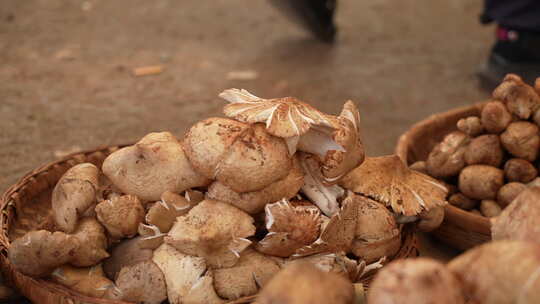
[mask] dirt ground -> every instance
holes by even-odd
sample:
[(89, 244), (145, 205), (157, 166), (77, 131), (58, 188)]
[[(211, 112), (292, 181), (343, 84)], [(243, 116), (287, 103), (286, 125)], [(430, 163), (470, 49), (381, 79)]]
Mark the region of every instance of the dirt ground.
[[(397, 137), (413, 123), (433, 113), (482, 100), (489, 95), (479, 89), (474, 73), (488, 53), (492, 39), (492, 28), (480, 26), (477, 20), (483, 2), (466, 0), (441, 1), (391, 0), (340, 1), (337, 17), (339, 37), (333, 46), (322, 44), (284, 18), (264, 1), (222, 0), (205, 1), (141, 0), (26, 0), (3, 0), (0, 6), (0, 191), (4, 190), (25, 173), (70, 151), (133, 141), (152, 131), (170, 130), (180, 135), (192, 124), (202, 118), (219, 114), (224, 103), (216, 95), (224, 89), (234, 87), (247, 89), (262, 97), (294, 96), (312, 103), (322, 110), (336, 113), (347, 98), (356, 101), (362, 112), (365, 143), (370, 156), (392, 153)], [(165, 66), (160, 75), (134, 77), (131, 72), (133, 68), (158, 64)], [(249, 71), (247, 80), (232, 78), (237, 71)]]

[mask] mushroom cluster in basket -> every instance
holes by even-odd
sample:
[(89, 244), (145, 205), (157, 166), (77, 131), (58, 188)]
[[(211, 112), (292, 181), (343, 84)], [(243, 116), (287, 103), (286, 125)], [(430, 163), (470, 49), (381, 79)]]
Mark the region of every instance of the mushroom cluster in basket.
[(402, 245), (403, 224), (416, 222), (419, 229), (429, 231), (441, 224), (447, 189), (435, 179), (406, 167), (397, 156), (365, 158), (360, 133), (360, 115), (354, 103), (348, 100), (338, 116), (326, 114), (294, 98), (262, 99), (244, 90), (229, 89), (219, 95), (230, 102), (223, 108), (227, 118), (215, 117), (197, 122), (181, 140), (167, 132), (148, 134), (135, 144), (115, 151), (106, 158), (100, 169), (90, 162), (72, 166), (58, 181), (52, 194), (52, 212), (39, 230), (27, 231), (9, 245), (8, 257), (15, 269), (28, 276), (49, 279), (87, 296), (145, 303), (160, 303), (167, 299), (171, 303), (222, 303), (255, 294), (284, 266), (301, 262), (311, 264), (355, 282), (396, 254)]
[(447, 183), (449, 191), (448, 202), (454, 206), (490, 218), (498, 215), (529, 185), (540, 185), (537, 168), (540, 148), (540, 80), (534, 88), (525, 83), (517, 75), (509, 74), (493, 92), (493, 100), (484, 105), (479, 116), (472, 116), (463, 118), (457, 122), (457, 130), (446, 135), (443, 140), (434, 147), (426, 160), (413, 163), (410, 168), (426, 173)]

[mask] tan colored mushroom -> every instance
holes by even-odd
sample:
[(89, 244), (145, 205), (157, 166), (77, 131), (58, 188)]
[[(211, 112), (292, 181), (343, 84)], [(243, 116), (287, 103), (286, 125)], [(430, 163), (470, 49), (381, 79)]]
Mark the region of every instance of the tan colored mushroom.
[(168, 232), (171, 228), (177, 217), (188, 213), (190, 209), (194, 206), (187, 198), (173, 192), (165, 191), (161, 196), (161, 200), (153, 204), (147, 211), (145, 219), (147, 224), (155, 226), (163, 233)]
[(319, 210), (297, 207), (293, 207), (286, 199), (276, 203), (266, 205), (265, 209), (266, 219), (266, 228), (269, 232), (262, 240), (257, 243), (256, 250), (265, 254), (282, 257), (288, 257), (294, 253), (297, 249), (312, 243), (319, 237), (321, 221)]
[(484, 132), (484, 128), (481, 121), (479, 117), (475, 116), (471, 116), (464, 118), (460, 119), (457, 123), (457, 129), (470, 136), (474, 137), (479, 135), (483, 133)]
[(499, 216), (491, 220), (492, 225), (491, 232), (493, 240), (519, 240), (540, 243), (540, 187), (530, 187), (525, 190), (502, 211)]
[(505, 105), (498, 101), (491, 101), (484, 106), (481, 112), (481, 122), (487, 132), (494, 134), (498, 134), (505, 130), (507, 126), (511, 123), (512, 119), (512, 115), (508, 111)]
[(412, 170), (414, 170), (424, 174), (428, 174), (427, 167), (427, 165), (425, 161), (417, 161), (415, 162), (408, 167)]
[(496, 167), (499, 167), (503, 159), (504, 153), (498, 136), (493, 134), (489, 134), (485, 135), (482, 135), (472, 139), (470, 143), (467, 147), (464, 156), (465, 161), (467, 165), (480, 164), (484, 164)]
[(92, 267), (82, 268), (78, 268), (66, 265), (65, 265), (54, 270), (51, 275), (52, 281), (58, 283), (84, 295), (96, 298), (104, 298), (110, 289), (114, 288), (114, 283), (105, 276), (102, 269), (101, 264)]
[(197, 190), (189, 189), (185, 191), (184, 195), (185, 199), (193, 205), (195, 205), (204, 200), (205, 194), (202, 192)]
[(211, 179), (219, 181), (239, 193), (257, 191), (285, 177), (290, 171), (292, 164), (292, 159), (287, 152), (287, 147), (283, 139), (268, 134), (262, 124), (250, 125), (224, 118), (209, 118), (194, 125), (186, 135), (184, 142), (186, 154), (196, 171)]
[(465, 210), (469, 210), (473, 209), (477, 206), (479, 202), (470, 198), (469, 198), (462, 193), (459, 192), (451, 195), (448, 200), (449, 204)]
[(368, 157), (365, 162), (342, 179), (340, 185), (347, 189), (359, 194), (366, 196), (384, 204), (392, 209), (395, 213), (407, 216), (415, 216), (419, 214), (424, 210), (429, 210), (438, 206), (443, 206), (447, 203), (445, 200), (448, 190), (435, 179), (431, 177), (410, 169), (406, 166), (398, 156), (393, 155), (378, 157)]
[(235, 264), (239, 257), (241, 252), (252, 243), (245, 238), (252, 236), (255, 232), (255, 228), (253, 224), (253, 218), (239, 209), (229, 204), (208, 199), (203, 201), (189, 211), (187, 215), (178, 218), (176, 222), (165, 239), (165, 242), (173, 246), (181, 252), (187, 254), (205, 258), (209, 266), (216, 267), (229, 267)]
[(124, 195), (119, 197), (115, 197), (109, 200), (103, 201), (96, 206), (95, 210), (99, 221), (107, 230), (112, 237), (116, 239), (128, 238), (137, 234), (139, 224), (144, 220), (145, 211), (140, 201), (136, 196), (130, 195)]
[(304, 173), (296, 156), (293, 160), (293, 167), (286, 177), (269, 185), (261, 190), (252, 192), (238, 193), (225, 185), (217, 181), (211, 184), (207, 193), (208, 198), (229, 203), (250, 214), (255, 214), (263, 211), (266, 204), (275, 202), (284, 199), (290, 199), (297, 195), (298, 192), (304, 183)]
[(428, 156), (426, 161), (427, 169), (430, 175), (439, 178), (450, 177), (458, 174), (461, 169), (465, 166), (465, 159), (464, 157), (466, 148), (470, 141), (470, 137), (464, 133), (459, 131), (448, 133), (440, 143), (435, 146)]
[(54, 269), (71, 261), (75, 252), (80, 245), (79, 241), (77, 237), (60, 232), (53, 233), (43, 230), (27, 232), (23, 237), (17, 239), (11, 243), (8, 249), (8, 259), (16, 270), (24, 274), (35, 278), (44, 277), (50, 274)]
[(110, 257), (103, 261), (103, 268), (108, 278), (115, 280), (121, 269), (142, 262), (152, 259), (153, 254), (153, 250), (142, 248), (140, 244), (142, 237), (139, 236), (128, 240), (125, 240), (119, 243), (111, 249)]
[(254, 295), (260, 288), (265, 286), (269, 279), (280, 270), (280, 266), (276, 260), (250, 249), (246, 249), (242, 254), (239, 260), (234, 266), (227, 268), (214, 269), (214, 286), (217, 293), (220, 297), (229, 300), (234, 300), (246, 296)]
[(465, 195), (470, 198), (478, 200), (490, 200), (495, 199), (499, 190), (504, 185), (504, 174), (502, 170), (491, 166), (483, 165), (471, 165), (463, 169), (460, 174), (458, 183), (460, 191)]
[(455, 258), (448, 264), (448, 268), (455, 274), (462, 284), (463, 290), (470, 303), (495, 304), (520, 303), (540, 303), (540, 255), (540, 244), (518, 241), (493, 241), (473, 248)]
[(291, 264), (300, 263), (309, 263), (315, 266), (319, 269), (325, 272), (331, 272), (342, 276), (354, 282), (365, 268), (365, 261), (362, 261), (360, 265), (357, 261), (349, 258), (342, 252), (337, 253), (327, 253), (317, 254), (299, 258), (293, 258), (286, 261), (285, 268)]
[(530, 182), (538, 176), (538, 171), (529, 161), (522, 159), (514, 158), (507, 161), (504, 166), (504, 171), (506, 179), (511, 182), (519, 182), (526, 183)]
[(418, 215), (419, 219), (417, 226), (418, 230), (425, 232), (430, 232), (440, 227), (444, 219), (445, 212), (443, 206), (439, 206), (429, 209), (430, 210), (425, 210)]
[(325, 304), (329, 303), (338, 304), (354, 304), (355, 294), (353, 286), (350, 281), (337, 274), (324, 272), (309, 263), (296, 263), (286, 267), (276, 275), (263, 289), (257, 299), (257, 304), (271, 304), (275, 303), (292, 304)]
[(158, 227), (154, 225), (147, 225), (143, 223), (140, 223), (138, 229), (138, 234), (142, 237), (139, 243), (139, 247), (143, 249), (155, 249), (161, 245), (164, 241), (164, 239), (167, 234), (160, 231)]
[(411, 303), (420, 304), (429, 304), (433, 303), (444, 304), (465, 304), (465, 298), (461, 291), (461, 286), (459, 281), (454, 274), (447, 269), (443, 263), (427, 258), (417, 258), (415, 259), (403, 259), (392, 262), (377, 273), (368, 293), (368, 303), (373, 304), (393, 303), (394, 304), (407, 304)]
[(179, 193), (187, 189), (207, 185), (210, 181), (195, 171), (184, 154), (182, 143), (169, 132), (151, 133), (147, 135), (134, 145), (118, 150), (107, 157), (104, 162), (102, 168), (105, 175), (124, 193), (134, 195), (145, 201), (157, 201), (163, 192), (168, 191)]
[(82, 267), (94, 266), (110, 255), (106, 251), (108, 244), (108, 242), (104, 227), (94, 218), (86, 217), (81, 219), (77, 228), (73, 234), (79, 241), (80, 245), (75, 251), (72, 259), (70, 263), (75, 266)]
[(511, 182), (506, 184), (500, 188), (497, 194), (497, 203), (503, 208), (507, 207), (517, 196), (527, 188), (528, 187), (524, 184), (516, 182)]
[(164, 276), (160, 268), (151, 260), (147, 260), (121, 269), (115, 282), (117, 288), (117, 292), (122, 300), (130, 302), (150, 304), (159, 304), (167, 299), (167, 289)]
[(509, 111), (521, 119), (528, 119), (540, 106), (540, 98), (534, 89), (534, 88), (525, 83), (520, 77), (514, 74), (507, 74), (503, 81), (493, 92), (493, 98), (504, 102)]
[(191, 288), (186, 296), (182, 300), (182, 304), (221, 304), (226, 302), (218, 296), (215, 290), (214, 285), (213, 272), (210, 270), (208, 270), (205, 275), (199, 278)]
[(540, 145), (539, 127), (532, 123), (524, 121), (518, 121), (510, 124), (504, 132), (500, 136), (502, 144), (506, 150), (516, 157), (525, 159), (532, 162), (536, 159)]
[(74, 166), (67, 171), (61, 178), (56, 185), (53, 191), (51, 200), (54, 219), (57, 226), (61, 230), (68, 233), (73, 232), (76, 228), (78, 220), (82, 215), (96, 203), (96, 196), (99, 183), (98, 182), (99, 170), (95, 165), (88, 163), (82, 163)]

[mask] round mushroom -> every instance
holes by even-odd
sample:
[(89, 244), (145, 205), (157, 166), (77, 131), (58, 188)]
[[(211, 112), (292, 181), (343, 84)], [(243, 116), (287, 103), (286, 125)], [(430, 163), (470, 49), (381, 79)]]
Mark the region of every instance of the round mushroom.
[(492, 134), (485, 135), (479, 136), (471, 140), (470, 144), (467, 147), (464, 156), (465, 161), (467, 165), (482, 164), (499, 167), (502, 162), (504, 153), (500, 143), (499, 136)]
[(426, 163), (429, 174), (434, 177), (441, 178), (457, 175), (461, 169), (465, 166), (465, 159), (464, 157), (466, 148), (470, 141), (470, 137), (464, 133), (459, 131), (455, 131), (446, 135), (442, 141), (434, 147), (428, 156)]
[(518, 121), (510, 124), (504, 132), (500, 136), (502, 144), (507, 151), (515, 157), (527, 160), (531, 162), (535, 160), (538, 154), (538, 151), (540, 147), (539, 127), (532, 123), (524, 121)]
[(498, 134), (505, 130), (507, 126), (511, 123), (512, 119), (512, 115), (508, 111), (504, 104), (498, 101), (493, 101), (486, 104), (483, 108), (481, 114), (481, 122), (487, 132), (494, 134)]
[(459, 190), (465, 195), (470, 198), (480, 200), (491, 199), (495, 199), (499, 190), (504, 185), (504, 174), (502, 170), (491, 166), (483, 165), (472, 165), (464, 168), (459, 175)]

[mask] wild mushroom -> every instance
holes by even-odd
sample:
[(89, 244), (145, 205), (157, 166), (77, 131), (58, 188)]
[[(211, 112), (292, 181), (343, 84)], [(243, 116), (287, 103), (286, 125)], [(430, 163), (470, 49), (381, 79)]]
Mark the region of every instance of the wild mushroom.
[(97, 298), (105, 298), (108, 290), (114, 288), (114, 283), (105, 276), (102, 269), (101, 264), (92, 267), (82, 268), (78, 268), (66, 265), (65, 265), (54, 270), (51, 275), (52, 281), (58, 283), (84, 295)]
[(459, 190), (469, 198), (480, 200), (484, 200), (495, 199), (499, 190), (503, 186), (504, 180), (504, 174), (502, 170), (491, 166), (483, 165), (471, 165), (462, 170), (459, 176)]
[(131, 302), (153, 304), (159, 304), (167, 299), (167, 289), (164, 276), (160, 268), (155, 263), (150, 260), (148, 260), (130, 266), (124, 267), (119, 273), (115, 283), (118, 290), (117, 291), (120, 295), (120, 299)]
[(209, 265), (213, 267), (229, 267), (235, 264), (239, 257), (241, 252), (252, 243), (245, 238), (252, 236), (255, 232), (255, 228), (253, 224), (253, 218), (239, 209), (226, 203), (207, 199), (203, 201), (189, 211), (187, 215), (178, 218), (176, 222), (165, 239), (165, 242), (171, 245), (183, 253), (200, 257), (204, 257)]
[(112, 237), (116, 239), (120, 239), (133, 236), (137, 233), (138, 225), (143, 221), (145, 213), (144, 209), (140, 201), (136, 196), (130, 195), (125, 195), (113, 198), (109, 200), (103, 201), (96, 206), (95, 210), (99, 221), (107, 230)]
[(325, 272), (331, 272), (342, 276), (354, 282), (365, 267), (365, 261), (361, 265), (355, 260), (349, 258), (342, 252), (337, 253), (327, 253), (317, 254), (299, 258), (293, 258), (288, 260), (285, 265), (286, 267), (295, 263), (309, 263), (315, 266), (319, 269)]
[(235, 300), (244, 296), (249, 296), (255, 294), (260, 287), (264, 287), (271, 277), (280, 270), (279, 264), (273, 259), (260, 253), (251, 249), (248, 249), (243, 252), (238, 261), (234, 266), (227, 268), (214, 269), (214, 286), (217, 293), (220, 297), (229, 300)]
[(481, 112), (481, 122), (487, 132), (487, 133), (498, 134), (505, 130), (507, 126), (511, 123), (512, 119), (512, 115), (508, 111), (505, 105), (498, 101), (491, 101), (486, 104), (483, 108)]
[(485, 135), (482, 135), (472, 139), (470, 143), (467, 147), (464, 156), (465, 161), (467, 165), (480, 164), (491, 165), (489, 166), (499, 167), (503, 159), (504, 153), (498, 136), (493, 134), (489, 134)]
[(70, 262), (73, 266), (84, 267), (92, 266), (97, 264), (110, 255), (106, 251), (108, 244), (108, 242), (104, 227), (94, 218), (86, 217), (81, 219), (78, 226), (73, 235), (79, 240), (80, 246), (75, 251), (72, 259)]
[(139, 142), (132, 146), (126, 147), (113, 153), (106, 158), (102, 167), (104, 173), (123, 193), (134, 195), (145, 201), (157, 201), (163, 192), (168, 190), (178, 193), (190, 188), (208, 185), (210, 181), (195, 171), (186, 157), (181, 143), (169, 131), (159, 133), (151, 133), (142, 138)]
[(475, 116), (471, 116), (464, 118), (460, 119), (457, 123), (457, 128), (464, 133), (472, 137), (477, 136), (483, 133), (484, 132), (484, 128), (481, 121), (479, 117)]
[(160, 231), (158, 227), (154, 225), (148, 225), (140, 222), (138, 229), (138, 233), (141, 237), (139, 244), (139, 247), (143, 249), (155, 249), (161, 245), (164, 241), (164, 239), (167, 234)]
[(166, 191), (161, 196), (161, 200), (152, 205), (148, 210), (145, 219), (147, 224), (156, 226), (163, 233), (168, 232), (171, 228), (177, 217), (188, 213), (189, 211), (194, 205), (184, 197), (170, 191)]
[(464, 133), (458, 131), (448, 133), (440, 143), (435, 146), (428, 156), (426, 161), (427, 169), (430, 175), (439, 178), (450, 177), (456, 175), (465, 165), (465, 161), (464, 157), (466, 148), (470, 141), (470, 137)]
[(442, 223), (444, 219), (445, 212), (443, 206), (440, 206), (429, 209), (430, 210), (425, 210), (418, 215), (419, 219), (417, 226), (418, 230), (425, 232), (430, 232), (438, 228)]
[(284, 178), (269, 185), (261, 190), (252, 192), (238, 193), (225, 185), (217, 181), (211, 184), (207, 193), (208, 198), (229, 203), (250, 214), (255, 214), (261, 212), (266, 204), (275, 202), (284, 199), (290, 199), (297, 195), (298, 192), (304, 183), (304, 173), (298, 160), (295, 156), (293, 160), (293, 165), (288, 175)]
[[(353, 286), (350, 281), (337, 274), (324, 272), (309, 263), (295, 263), (286, 267), (271, 279), (269, 283), (263, 288), (257, 299), (257, 303), (262, 304), (271, 304), (275, 303), (292, 304), (325, 304), (329, 303), (338, 304), (354, 304), (355, 294)], [(291, 282), (293, 283), (294, 288), (291, 288)]]
[(500, 136), (502, 144), (507, 151), (514, 156), (518, 158), (522, 158), (531, 162), (535, 160), (538, 154), (538, 151), (540, 147), (540, 142), (539, 127), (532, 123), (524, 121), (518, 121), (510, 124), (504, 132)]
[(215, 290), (214, 285), (213, 272), (210, 270), (208, 270), (205, 275), (199, 278), (191, 288), (186, 296), (182, 300), (182, 304), (221, 304), (226, 302), (218, 296)]
[(466, 210), (470, 210), (474, 208), (478, 205), (479, 201), (471, 199), (466, 196), (462, 193), (458, 193), (452, 194), (448, 199), (448, 203), (459, 208)]
[(525, 83), (520, 77), (514, 74), (507, 74), (503, 81), (493, 92), (493, 97), (504, 102), (509, 111), (520, 118), (525, 120), (529, 118), (534, 111), (540, 107), (540, 98), (534, 89), (534, 88)]
[(518, 182), (527, 183), (535, 179), (538, 175), (538, 170), (529, 161), (522, 159), (514, 158), (507, 161), (504, 166), (504, 171), (506, 179), (511, 182)]
[(500, 188), (497, 194), (497, 203), (503, 208), (507, 207), (517, 196), (527, 188), (528, 187), (524, 184), (516, 182), (511, 182), (506, 184)]
[(507, 239), (510, 240), (518, 240), (534, 242), (540, 242), (540, 205), (538, 204), (540, 200), (540, 187), (530, 187), (525, 190), (502, 211), (499, 216), (491, 220), (492, 226), (491, 230), (493, 240), (500, 240)]
[(540, 303), (540, 255), (540, 244), (518, 241), (493, 241), (473, 248), (455, 258), (448, 264), (448, 268), (454, 273), (461, 282), (464, 291), (470, 303), (495, 304), (518, 303)]
[(149, 249), (141, 248), (140, 243), (143, 238), (139, 236), (128, 240), (125, 240), (119, 243), (111, 249), (111, 253), (109, 258), (103, 261), (103, 268), (105, 272), (110, 279), (115, 280), (121, 269), (132, 265), (152, 259), (153, 254), (153, 250)]
[(411, 216), (415, 216), (419, 214), (424, 210), (428, 210), (446, 204), (445, 198), (447, 194), (448, 190), (436, 180), (431, 177), (410, 169), (406, 166), (398, 156), (394, 155), (389, 156), (375, 157), (368, 157), (365, 162), (343, 178), (339, 185), (356, 193), (361, 194), (384, 204), (392, 209), (397, 215)]
[(297, 207), (293, 207), (286, 199), (276, 203), (266, 205), (265, 209), (266, 219), (266, 228), (269, 232), (263, 239), (256, 244), (256, 250), (265, 254), (282, 257), (287, 257), (291, 255), (298, 249), (304, 246), (312, 243), (319, 237), (321, 221), (320, 216), (320, 212), (317, 210)]
[(286, 145), (283, 139), (271, 135), (266, 132), (264, 126), (260, 124), (250, 125), (224, 118), (209, 118), (194, 125), (186, 135), (184, 142), (186, 154), (195, 170), (210, 179), (219, 181), (239, 193), (257, 191), (285, 177), (289, 172), (292, 165), (292, 158), (288, 155)]
[(420, 304), (429, 304), (433, 303), (448, 304), (464, 304), (465, 300), (461, 290), (460, 282), (442, 263), (428, 258), (418, 258), (414, 259), (403, 259), (392, 262), (379, 271), (370, 287), (368, 294), (368, 303), (373, 304), (391, 303), (396, 304), (407, 304), (411, 303)]
[(50, 274), (54, 269), (71, 261), (77, 249), (80, 245), (79, 241), (77, 237), (60, 232), (53, 233), (43, 230), (27, 232), (24, 236), (12, 242), (8, 249), (8, 258), (16, 270), (26, 275), (36, 278), (44, 277)]
[(74, 231), (76, 227), (78, 219), (91, 207), (96, 203), (96, 197), (98, 186), (99, 169), (95, 165), (88, 163), (84, 163), (72, 167), (63, 175), (56, 185), (53, 191), (51, 200), (54, 219), (59, 229), (69, 234)]
[(424, 174), (428, 174), (427, 167), (427, 165), (425, 161), (416, 161), (416, 162), (410, 165), (409, 168), (412, 170), (414, 170)]

